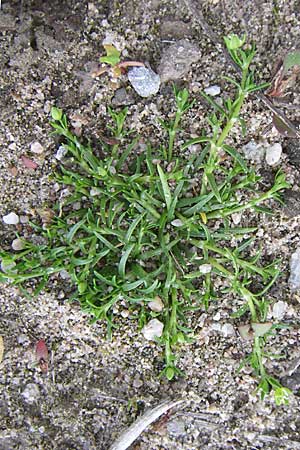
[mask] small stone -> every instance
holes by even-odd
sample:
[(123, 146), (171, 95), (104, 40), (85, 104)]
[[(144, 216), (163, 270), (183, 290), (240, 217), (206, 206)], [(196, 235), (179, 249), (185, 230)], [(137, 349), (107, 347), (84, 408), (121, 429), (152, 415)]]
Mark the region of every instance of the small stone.
[(291, 291), (295, 291), (300, 290), (300, 247), (291, 255), (290, 264), (290, 276), (288, 281)]
[(142, 97), (148, 97), (157, 93), (159, 89), (160, 85), (160, 77), (153, 71), (149, 68), (143, 67), (133, 67), (128, 73), (128, 78), (132, 86), (137, 93)]
[(143, 381), (141, 380), (139, 376), (135, 376), (134, 380), (133, 381), (133, 387), (138, 388), (139, 388), (143, 385)]
[(284, 317), (285, 313), (286, 312), (288, 307), (287, 303), (286, 303), (282, 301), (277, 301), (273, 306), (272, 310), (272, 314), (274, 319), (280, 320)]
[(68, 151), (64, 146), (60, 146), (57, 151), (55, 155), (55, 158), (60, 161), (62, 160), (67, 153)]
[(36, 154), (42, 154), (44, 152), (44, 148), (39, 142), (35, 142), (31, 144), (30, 148), (31, 152), (35, 153)]
[(25, 244), (23, 243), (25, 242), (18, 238), (17, 238), (13, 240), (11, 246), (13, 250), (18, 251), (22, 250), (23, 249)]
[(184, 39), (182, 39), (168, 47), (163, 53), (158, 69), (162, 82), (166, 82), (170, 80), (175, 80), (183, 78), (188, 72), (192, 64), (200, 60), (201, 56), (201, 51), (198, 45), (191, 43)]
[(204, 89), (204, 92), (208, 95), (212, 96), (216, 96), (220, 94), (221, 90), (220, 86), (216, 85), (211, 85), (213, 86), (210, 86)]
[(18, 224), (19, 222), (19, 216), (13, 212), (12, 212), (4, 216), (3, 217), (3, 221), (5, 224), (14, 225)]
[(157, 319), (152, 319), (145, 325), (141, 331), (144, 336), (145, 340), (155, 340), (156, 337), (161, 337), (162, 335), (164, 326), (162, 322), (161, 322)]
[(164, 306), (164, 305), (160, 297), (158, 296), (156, 296), (154, 300), (148, 303), (149, 308), (153, 311), (157, 312), (161, 312), (163, 310)]
[(59, 273), (60, 277), (65, 280), (70, 278), (70, 275), (68, 271), (64, 269), (62, 269)]
[(11, 142), (13, 143), (9, 144), (8, 149), (14, 151), (17, 149), (17, 146), (15, 142)]
[(32, 383), (28, 383), (30, 384), (27, 384), (24, 390), (21, 395), (26, 403), (30, 404), (37, 403), (41, 395), (40, 390), (37, 384)]
[(280, 160), (282, 152), (282, 147), (280, 143), (275, 143), (275, 144), (271, 146), (266, 148), (266, 161), (268, 165), (273, 166), (277, 164)]
[(183, 223), (180, 219), (176, 219), (172, 221), (171, 224), (172, 225), (175, 227), (180, 227), (184, 224)]
[(127, 318), (129, 315), (129, 310), (125, 309), (126, 310), (122, 310), (120, 314), (123, 318)]
[(167, 423), (167, 429), (169, 433), (174, 435), (177, 436), (181, 435), (185, 433), (185, 423), (182, 421), (178, 419), (173, 419)]
[(99, 188), (93, 187), (90, 189), (90, 196), (96, 196), (100, 194), (101, 194), (101, 190)]
[(221, 315), (220, 312), (218, 312), (213, 316), (213, 320), (218, 321), (221, 319)]
[(202, 274), (206, 274), (211, 272), (212, 268), (213, 267), (209, 264), (203, 264), (199, 266), (199, 270)]
[(232, 220), (235, 225), (237, 225), (241, 222), (242, 214), (243, 213), (239, 212), (237, 213), (233, 213), (231, 216)]
[(226, 323), (222, 325), (221, 330), (222, 334), (226, 337), (231, 336), (235, 336), (236, 333), (234, 328), (232, 324), (228, 323)]
[(81, 202), (79, 201), (75, 202), (74, 202), (72, 206), (73, 210), (80, 210), (81, 208)]
[(216, 323), (212, 323), (211, 328), (213, 330), (224, 335), (224, 337), (233, 336), (235, 336), (235, 330), (232, 324), (229, 323), (221, 324), (218, 322), (214, 322)]
[(120, 88), (115, 91), (114, 96), (112, 99), (112, 104), (118, 106), (125, 106), (130, 105), (134, 103), (134, 99), (132, 95), (130, 93), (129, 94), (125, 88)]
[(16, 263), (15, 262), (10, 260), (11, 261), (5, 260), (1, 260), (1, 264), (0, 267), (3, 272), (6, 273), (10, 272), (16, 265)]
[(253, 141), (251, 141), (242, 147), (242, 150), (246, 159), (251, 160), (258, 163), (262, 161), (263, 159), (265, 150), (264, 149), (261, 145), (257, 144)]

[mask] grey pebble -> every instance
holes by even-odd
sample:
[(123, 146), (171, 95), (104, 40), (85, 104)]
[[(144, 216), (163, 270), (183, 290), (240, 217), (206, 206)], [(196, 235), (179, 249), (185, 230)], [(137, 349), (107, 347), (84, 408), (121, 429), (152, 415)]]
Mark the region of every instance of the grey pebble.
[(25, 402), (29, 404), (31, 404), (36, 403), (39, 399), (41, 395), (40, 390), (37, 384), (32, 383), (28, 383), (22, 393), (22, 396)]
[(123, 106), (129, 105), (134, 103), (134, 99), (132, 95), (124, 88), (121, 88), (116, 90), (113, 98), (112, 99), (112, 104), (116, 106)]
[(152, 69), (144, 67), (133, 67), (128, 73), (128, 78), (134, 90), (142, 97), (148, 97), (157, 93), (159, 89), (160, 85), (160, 77)]
[(251, 160), (254, 162), (258, 163), (262, 161), (265, 153), (265, 149), (254, 141), (252, 140), (242, 147), (242, 150), (246, 159)]
[(162, 82), (166, 82), (170, 80), (176, 80), (181, 78), (185, 76), (188, 72), (190, 68), (192, 63), (199, 61), (201, 57), (201, 52), (199, 46), (190, 42), (186, 40), (182, 39), (175, 43), (170, 46), (163, 52), (160, 64), (158, 68), (158, 72), (160, 75)]
[(167, 429), (170, 434), (177, 435), (181, 435), (185, 433), (185, 424), (182, 420), (178, 419), (173, 419), (167, 423)]

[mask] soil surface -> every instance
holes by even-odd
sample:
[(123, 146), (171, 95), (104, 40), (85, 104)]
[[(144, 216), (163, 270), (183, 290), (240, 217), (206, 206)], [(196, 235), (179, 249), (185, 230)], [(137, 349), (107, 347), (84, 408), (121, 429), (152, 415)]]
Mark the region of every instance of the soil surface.
[[(163, 399), (184, 398), (186, 402), (146, 430), (132, 446), (133, 450), (254, 449), (299, 449), (300, 444), (299, 349), (299, 292), (291, 292), (288, 283), (290, 257), (300, 244), (300, 140), (281, 137), (275, 130), (263, 133), (271, 121), (271, 113), (254, 97), (250, 97), (243, 111), (248, 129), (247, 136), (234, 135), (238, 150), (252, 140), (266, 146), (276, 143), (282, 144), (283, 154), (276, 166), (269, 166), (264, 159), (253, 163), (267, 187), (280, 166), (292, 186), (285, 194), (285, 204), (274, 204), (274, 216), (259, 215), (257, 238), (265, 261), (280, 258), (282, 274), (267, 296), (272, 304), (283, 300), (285, 307), (281, 322), (291, 326), (280, 331), (271, 341), (270, 351), (283, 354), (283, 359), (267, 362), (269, 372), (286, 383), (294, 392), (289, 405), (276, 407), (271, 397), (262, 403), (254, 392), (257, 383), (250, 370), (237, 371), (241, 360), (251, 348), (236, 332), (224, 333), (222, 326), (234, 322), (230, 317), (230, 299), (224, 298), (212, 303), (208, 311), (198, 311), (193, 323), (196, 340), (181, 351), (179, 365), (186, 373), (185, 377), (170, 383), (157, 377), (162, 365), (161, 353), (156, 345), (145, 341), (135, 325), (124, 320), (110, 342), (106, 340), (106, 324), (89, 324), (89, 318), (81, 312), (78, 305), (68, 303), (62, 280), (54, 282), (52, 288), (35, 298), (26, 298), (10, 285), (0, 286), (0, 332), (4, 340), (4, 355), (0, 367), (0, 449), (74, 449), (79, 450), (108, 449), (123, 430), (148, 408), (156, 407)], [(102, 44), (105, 37), (122, 51), (122, 58), (145, 62), (157, 72), (166, 49), (184, 39), (198, 47), (199, 58), (188, 66), (174, 83), (188, 88), (196, 102), (184, 123), (184, 137), (200, 135), (208, 109), (200, 94), (208, 86), (219, 85), (222, 95), (229, 91), (223, 75), (234, 75), (223, 55), (207, 37), (182, 0), (123, 0), (81, 1), (3, 0), (0, 12), (0, 125), (0, 217), (15, 211), (22, 221), (16, 226), (0, 222), (1, 247), (9, 248), (17, 230), (21, 236), (30, 236), (29, 221), (39, 217), (55, 200), (57, 187), (50, 176), (60, 164), (55, 156), (59, 145), (50, 133), (49, 116), (51, 106), (56, 105), (66, 112), (76, 133), (88, 137), (95, 146), (109, 119), (108, 106), (129, 105), (127, 124), (156, 145), (164, 138), (157, 121), (169, 117), (174, 111), (172, 80), (162, 83), (158, 94), (148, 98), (138, 97), (124, 76), (114, 82), (106, 75), (93, 79), (91, 72), (104, 52)], [(256, 70), (261, 81), (269, 81), (275, 61), (289, 49), (300, 47), (300, 0), (239, 0), (196, 0), (196, 4), (214, 31), (220, 36), (232, 33), (247, 33), (249, 41), (254, 41), (257, 47)], [(44, 339), (51, 354), (48, 373), (44, 373), (36, 363), (34, 346), (39, 339)], [(299, 104), (299, 95), (295, 87), (285, 102)], [(299, 109), (285, 110), (291, 120), (299, 123)], [(243, 224), (251, 223), (252, 217), (246, 214)]]

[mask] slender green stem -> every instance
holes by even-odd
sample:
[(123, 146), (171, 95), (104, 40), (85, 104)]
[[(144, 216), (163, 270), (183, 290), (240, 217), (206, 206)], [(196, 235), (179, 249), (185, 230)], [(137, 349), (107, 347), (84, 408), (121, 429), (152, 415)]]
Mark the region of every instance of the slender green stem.
[(169, 135), (168, 154), (168, 162), (171, 162), (173, 157), (173, 153), (174, 143), (176, 135), (178, 128), (182, 115), (181, 111), (177, 111), (176, 114), (174, 122), (171, 128), (170, 130), (169, 128)]

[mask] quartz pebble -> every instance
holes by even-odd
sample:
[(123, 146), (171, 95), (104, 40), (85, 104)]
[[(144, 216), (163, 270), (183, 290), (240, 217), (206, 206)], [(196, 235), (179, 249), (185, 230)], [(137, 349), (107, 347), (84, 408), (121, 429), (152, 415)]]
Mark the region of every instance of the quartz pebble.
[(62, 160), (67, 153), (68, 151), (64, 146), (60, 146), (57, 151), (55, 155), (55, 158), (60, 161)]
[(3, 221), (5, 224), (14, 225), (18, 224), (19, 222), (19, 216), (13, 212), (12, 212), (4, 216), (3, 217)]
[(290, 264), (290, 276), (288, 282), (291, 290), (294, 291), (300, 290), (300, 247), (291, 255)]
[(16, 263), (13, 261), (2, 260), (1, 263), (0, 267), (3, 272), (6, 273), (10, 271), (16, 266)]
[(180, 219), (175, 219), (171, 222), (171, 226), (172, 225), (175, 227), (180, 227), (184, 224), (183, 223)]
[(164, 305), (160, 297), (158, 296), (156, 296), (155, 299), (148, 303), (149, 308), (153, 311), (157, 312), (161, 312), (163, 309)]
[(142, 97), (148, 97), (157, 93), (159, 89), (160, 85), (160, 77), (153, 71), (149, 68), (143, 67), (133, 67), (128, 73), (128, 78), (134, 90)]
[(220, 94), (221, 91), (220, 86), (216, 85), (211, 85), (213, 86), (210, 86), (204, 89), (204, 92), (208, 95), (212, 96), (216, 96)]
[(281, 157), (282, 151), (282, 147), (280, 143), (275, 143), (275, 144), (266, 148), (266, 161), (268, 165), (272, 166), (276, 165), (279, 161)]
[(282, 301), (277, 301), (273, 306), (272, 310), (272, 314), (274, 319), (280, 320), (283, 318), (288, 307), (287, 303)]
[(213, 322), (211, 326), (212, 330), (213, 330), (220, 333), (224, 335), (224, 337), (233, 336), (235, 336), (235, 330), (232, 324), (229, 323), (221, 324), (217, 322), (214, 323)]
[(255, 141), (251, 141), (242, 147), (242, 150), (246, 159), (251, 160), (257, 163), (261, 162), (263, 159), (265, 150), (259, 143), (258, 145)]
[(24, 247), (24, 243), (21, 239), (17, 238), (13, 240), (11, 246), (13, 250), (18, 251), (22, 250)]
[(141, 330), (143, 335), (146, 340), (155, 340), (156, 337), (161, 337), (163, 332), (163, 328), (164, 326), (162, 322), (161, 322), (157, 319), (152, 319), (144, 326), (142, 330)]
[(203, 264), (199, 267), (199, 271), (203, 274), (207, 274), (211, 272), (212, 268), (213, 267), (209, 264)]
[(37, 154), (42, 154), (44, 152), (44, 148), (39, 142), (35, 142), (31, 144), (30, 149), (32, 153)]

